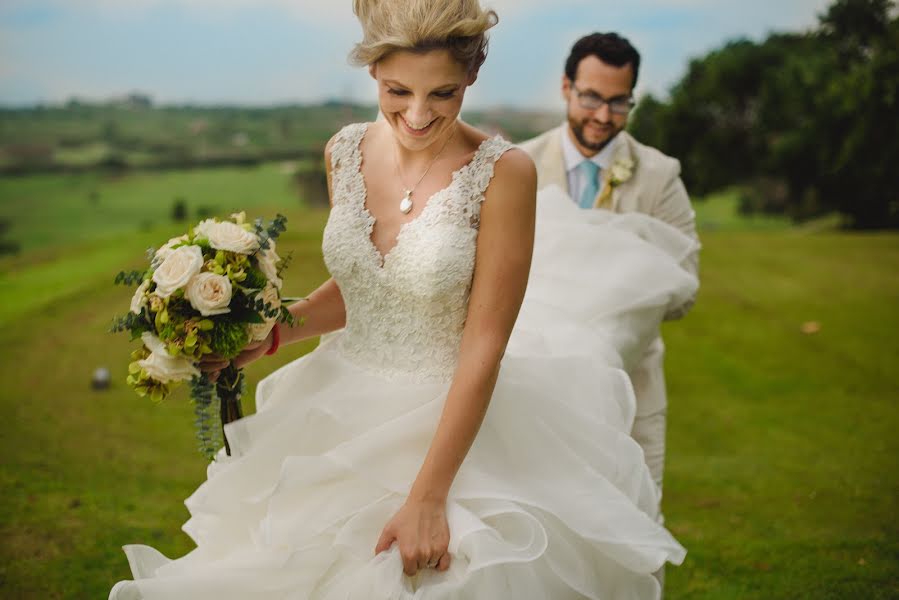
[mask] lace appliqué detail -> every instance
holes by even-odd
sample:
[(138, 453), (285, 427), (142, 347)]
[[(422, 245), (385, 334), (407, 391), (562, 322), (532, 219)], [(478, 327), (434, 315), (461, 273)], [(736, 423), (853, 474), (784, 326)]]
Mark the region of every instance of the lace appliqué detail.
[(449, 381), (455, 371), (473, 275), (481, 203), (494, 172), (495, 161), (513, 145), (497, 136), (484, 141), (470, 162), (455, 172), (449, 185), (432, 196), (420, 214), (401, 228), (395, 246), (383, 257), (370, 240), (375, 220), (365, 207), (366, 189), (361, 171), (362, 159), (360, 145), (368, 124), (355, 124), (346, 127), (337, 134), (331, 148), (332, 170), (332, 209), (324, 232), (323, 251), (326, 265), (340, 288), (346, 307), (346, 328), (337, 342), (339, 351), (348, 359), (365, 369), (391, 379), (406, 378), (416, 381)]

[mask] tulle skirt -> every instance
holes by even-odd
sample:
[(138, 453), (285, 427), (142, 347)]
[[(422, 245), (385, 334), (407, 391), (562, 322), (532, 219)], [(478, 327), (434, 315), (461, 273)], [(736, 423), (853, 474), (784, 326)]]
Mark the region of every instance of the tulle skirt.
[(449, 384), (380, 377), (354, 364), (339, 352), (338, 333), (324, 341), (315, 351), (268, 376), (257, 386), (257, 413), (225, 427), (233, 457), (220, 456), (208, 468), (208, 478), (186, 502), (192, 518), (183, 526), (198, 548), (174, 561), (145, 545), (124, 547), (135, 579), (116, 584), (110, 599), (314, 599), (318, 600), (607, 599), (657, 598), (661, 590), (653, 574), (667, 561), (680, 564), (686, 551), (657, 521), (659, 495), (630, 432), (635, 410), (633, 392), (626, 371), (656, 333), (664, 313), (693, 295), (697, 281), (680, 266), (696, 245), (673, 228), (644, 216), (579, 210), (556, 188), (541, 192), (534, 262), (527, 295), (508, 348), (485, 421), (454, 482), (447, 505), (452, 562), (448, 572), (427, 569), (412, 577), (405, 576), (396, 546), (376, 556), (373, 550), (383, 527), (403, 503), (434, 435)]

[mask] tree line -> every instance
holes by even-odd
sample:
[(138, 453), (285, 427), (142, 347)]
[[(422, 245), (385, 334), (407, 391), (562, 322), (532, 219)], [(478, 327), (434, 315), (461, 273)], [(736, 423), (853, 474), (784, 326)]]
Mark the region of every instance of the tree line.
[(837, 0), (820, 16), (816, 29), (803, 33), (776, 33), (759, 42), (738, 39), (691, 62), (684, 78), (672, 88), (667, 102), (649, 95), (641, 99), (630, 128), (639, 139), (681, 159), (685, 182), (693, 194), (701, 195), (735, 185), (741, 191), (741, 211), (785, 214), (799, 221), (838, 211), (848, 226), (861, 229), (899, 227), (899, 19), (895, 2), (888, 0)]

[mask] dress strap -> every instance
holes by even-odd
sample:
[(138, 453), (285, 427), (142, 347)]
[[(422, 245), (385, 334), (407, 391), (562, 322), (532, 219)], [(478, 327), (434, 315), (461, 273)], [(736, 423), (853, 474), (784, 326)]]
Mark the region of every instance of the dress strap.
[(515, 146), (498, 135), (482, 142), (475, 155), (467, 167), (462, 188), (463, 196), (466, 200), (465, 210), (470, 225), (474, 228), (478, 228), (480, 220), (480, 207), (485, 198), (485, 193), (493, 177), (495, 164), (504, 153)]
[(341, 203), (357, 201), (361, 205), (364, 201), (364, 183), (361, 172), (362, 155), (359, 147), (368, 127), (368, 123), (358, 123), (345, 126), (334, 136), (331, 148), (332, 189), (332, 204), (336, 206)]

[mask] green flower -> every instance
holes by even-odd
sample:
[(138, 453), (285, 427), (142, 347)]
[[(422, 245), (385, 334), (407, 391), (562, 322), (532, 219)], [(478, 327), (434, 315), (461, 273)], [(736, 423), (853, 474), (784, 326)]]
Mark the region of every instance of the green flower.
[(249, 340), (249, 335), (246, 327), (243, 323), (219, 322), (211, 332), (210, 346), (215, 353), (227, 359), (233, 358), (239, 354), (247, 344)]

